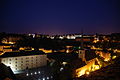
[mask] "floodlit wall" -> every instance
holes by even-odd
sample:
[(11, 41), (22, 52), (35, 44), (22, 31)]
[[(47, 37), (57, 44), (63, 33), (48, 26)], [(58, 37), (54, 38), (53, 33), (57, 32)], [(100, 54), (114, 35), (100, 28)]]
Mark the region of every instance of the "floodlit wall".
[(1, 63), (3, 63), (8, 66), (10, 66), (13, 71), (15, 71), (24, 70), (28, 68), (28, 69), (35, 68), (47, 65), (47, 56), (45, 55), (31, 55), (33, 56), (29, 55), (31, 56), (25, 56), (13, 57), (1, 58)]

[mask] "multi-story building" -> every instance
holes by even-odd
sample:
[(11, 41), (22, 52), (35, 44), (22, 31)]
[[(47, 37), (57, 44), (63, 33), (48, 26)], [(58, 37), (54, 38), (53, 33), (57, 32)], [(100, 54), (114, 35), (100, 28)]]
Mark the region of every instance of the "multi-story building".
[(24, 51), (26, 52), (23, 51), (21, 52), (8, 52), (4, 53), (1, 57), (0, 55), (0, 62), (6, 64), (4, 65), (10, 66), (10, 67), (14, 72), (22, 70), (35, 68), (47, 65), (47, 54), (46, 56), (43, 52), (39, 51)]

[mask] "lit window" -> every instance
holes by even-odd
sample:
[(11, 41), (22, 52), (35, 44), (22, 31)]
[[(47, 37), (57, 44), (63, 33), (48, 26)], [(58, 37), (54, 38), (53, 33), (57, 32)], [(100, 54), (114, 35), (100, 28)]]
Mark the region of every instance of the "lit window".
[(29, 76), (28, 72), (26, 75), (27, 76)]
[(40, 71), (37, 72), (40, 74)]
[(46, 78), (49, 79), (49, 77)]
[(45, 78), (42, 79), (45, 80)]
[(36, 74), (37, 74), (37, 72), (33, 73)]

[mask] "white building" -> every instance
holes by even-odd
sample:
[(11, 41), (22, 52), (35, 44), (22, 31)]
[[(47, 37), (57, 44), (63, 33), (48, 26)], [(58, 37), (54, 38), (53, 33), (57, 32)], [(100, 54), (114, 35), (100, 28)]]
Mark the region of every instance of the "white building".
[(0, 62), (6, 64), (4, 65), (10, 66), (11, 69), (15, 72), (21, 70), (29, 69), (34, 68), (35, 68), (47, 65), (47, 55), (43, 54), (41, 54), (38, 50), (36, 54), (36, 51), (28, 51), (26, 52), (8, 52), (1, 56), (0, 55), (1, 59), (0, 57)]

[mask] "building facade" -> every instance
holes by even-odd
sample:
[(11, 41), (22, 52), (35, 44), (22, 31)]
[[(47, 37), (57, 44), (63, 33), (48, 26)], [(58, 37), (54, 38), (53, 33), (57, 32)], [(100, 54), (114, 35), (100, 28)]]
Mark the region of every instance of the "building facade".
[(14, 72), (17, 71), (29, 69), (40, 67), (47, 65), (47, 55), (43, 54), (39, 54), (41, 55), (32, 55), (18, 56), (9, 57), (5, 57), (1, 58), (3, 57), (0, 58), (0, 62), (6, 65), (6, 66), (10, 66), (10, 67)]

